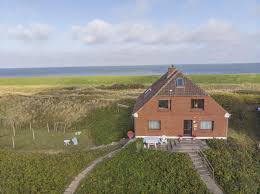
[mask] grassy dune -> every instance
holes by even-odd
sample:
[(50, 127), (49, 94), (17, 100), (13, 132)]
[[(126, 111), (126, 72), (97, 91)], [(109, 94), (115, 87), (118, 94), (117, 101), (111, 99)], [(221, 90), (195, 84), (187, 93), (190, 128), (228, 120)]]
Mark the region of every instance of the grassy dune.
[[(116, 84), (114, 83), (121, 84), (127, 84), (140, 83), (146, 85), (151, 83), (159, 78), (159, 76), (80, 76), (78, 77), (53, 77), (21, 78), (0, 78), (0, 86), (30, 86), (34, 85), (39, 86), (76, 86), (83, 85), (88, 86), (107, 85)], [(188, 77), (198, 83), (205, 84), (239, 84), (252, 83), (256, 83), (260, 84), (260, 74), (211, 74), (207, 75), (188, 75)]]
[(119, 84), (128, 84), (137, 83), (148, 84), (152, 82), (158, 78), (158, 76), (81, 76), (77, 77), (51, 77), (23, 78), (1, 78), (0, 81), (0, 86), (30, 86), (34, 85), (39, 86), (83, 86), (81, 85), (88, 86), (107, 85), (111, 85), (116, 83)]
[[(75, 136), (75, 131), (82, 131), (82, 135), (78, 137), (80, 144), (79, 149), (83, 148), (87, 146), (105, 144), (115, 141), (125, 136), (127, 130), (131, 129), (131, 110), (137, 96), (152, 82), (158, 78), (158, 76), (91, 76), (87, 77), (65, 77), (57, 78), (53, 77), (43, 78), (0, 78), (0, 148), (12, 148), (12, 144), (13, 126), (15, 126), (16, 132), (15, 143), (18, 150), (64, 149), (63, 142), (64, 139), (70, 139)], [(260, 134), (258, 128), (260, 121), (258, 113), (255, 111), (255, 107), (260, 103), (260, 75), (251, 75), (190, 75), (191, 79), (195, 80), (201, 87), (205, 89), (227, 110), (232, 114), (230, 123), (230, 127), (239, 131), (244, 131), (252, 137), (260, 138)], [(122, 108), (119, 113), (116, 106), (118, 102), (129, 105), (128, 109)], [(60, 126), (58, 132), (54, 132), (54, 124), (62, 121), (63, 126)], [(29, 128), (30, 122), (35, 131), (36, 141), (32, 140), (32, 133)], [(50, 128), (50, 133), (47, 132), (47, 123)], [(66, 133), (63, 133), (63, 128), (66, 124)]]
[[(88, 76), (90, 77), (6, 78), (0, 78), (0, 180), (0, 193), (62, 193), (74, 175), (95, 158), (107, 152), (86, 152), (90, 146), (110, 143), (126, 136), (127, 130), (131, 129), (131, 113), (133, 105), (138, 95), (149, 85), (159, 77), (157, 76)], [(260, 158), (259, 153), (256, 149), (256, 140), (260, 140), (260, 113), (254, 109), (260, 104), (260, 75), (249, 74), (251, 75), (188, 75), (192, 79), (209, 93), (228, 111), (232, 114), (230, 121), (230, 136), (227, 142), (219, 141), (208, 141), (212, 149), (206, 153), (216, 170), (216, 178), (227, 193), (259, 193), (259, 164)], [(113, 159), (101, 164), (96, 169), (83, 183), (77, 193), (128, 193), (150, 192), (155, 193), (161, 191), (165, 193), (175, 191), (185, 193), (207, 193), (205, 187), (192, 169), (191, 163), (185, 155), (181, 154), (174, 155), (165, 153), (142, 150), (138, 150), (136, 146), (132, 145)], [(82, 131), (81, 135), (77, 137), (79, 141), (79, 146), (63, 146), (63, 140), (74, 137), (76, 131)], [(58, 122), (66, 123), (66, 130), (64, 134), (63, 126), (59, 127), (58, 132), (54, 131), (54, 125)], [(15, 142), (16, 149), (12, 150), (13, 125), (16, 131)], [(117, 108), (116, 103), (127, 104), (129, 108)], [(32, 139), (32, 132), (29, 127), (30, 122), (35, 133), (35, 140)], [(47, 131), (47, 123), (50, 128), (50, 132)]]

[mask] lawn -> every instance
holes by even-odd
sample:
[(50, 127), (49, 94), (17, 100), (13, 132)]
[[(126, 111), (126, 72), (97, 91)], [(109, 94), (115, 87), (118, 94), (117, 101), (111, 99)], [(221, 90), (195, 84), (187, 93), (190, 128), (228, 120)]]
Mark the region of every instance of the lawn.
[(8, 194), (11, 193), (63, 193), (67, 185), (71, 182), (72, 178), (80, 172), (84, 167), (96, 158), (108, 152), (115, 147), (108, 148), (100, 150), (82, 152), (71, 152), (46, 154), (38, 153), (20, 152), (14, 151), (0, 150), (0, 193)]
[(140, 149), (141, 146), (136, 147), (136, 143), (133, 143), (111, 160), (106, 161), (97, 166), (94, 170), (81, 184), (76, 193), (93, 193), (91, 194), (100, 193), (167, 193), (209, 193), (207, 189), (193, 168), (192, 163), (186, 154), (178, 153), (172, 153), (157, 151)]

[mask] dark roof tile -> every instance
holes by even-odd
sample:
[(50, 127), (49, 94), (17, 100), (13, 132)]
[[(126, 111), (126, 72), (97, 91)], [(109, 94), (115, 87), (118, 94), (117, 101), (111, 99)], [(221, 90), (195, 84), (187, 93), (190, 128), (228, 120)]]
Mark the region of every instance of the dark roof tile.
[[(168, 72), (166, 73), (162, 76), (155, 82), (143, 93), (138, 97), (135, 105), (133, 111), (133, 113), (137, 112), (140, 108), (144, 106), (144, 104), (148, 102), (152, 97), (156, 95), (163, 96), (204, 96), (208, 94), (195, 84), (189, 79), (185, 77), (182, 73), (176, 70), (169, 75), (168, 76)], [(184, 87), (180, 88), (176, 86), (176, 79), (180, 77), (184, 78)]]

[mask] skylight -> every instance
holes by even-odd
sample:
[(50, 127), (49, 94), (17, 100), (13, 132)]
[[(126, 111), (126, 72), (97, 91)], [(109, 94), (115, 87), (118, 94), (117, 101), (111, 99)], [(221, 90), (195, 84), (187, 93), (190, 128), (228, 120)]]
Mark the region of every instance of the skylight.
[(179, 87), (183, 87), (184, 85), (184, 79), (182, 78), (177, 78), (176, 81), (176, 86)]
[(150, 88), (146, 90), (144, 94), (145, 94), (145, 97), (151, 90), (151, 88)]

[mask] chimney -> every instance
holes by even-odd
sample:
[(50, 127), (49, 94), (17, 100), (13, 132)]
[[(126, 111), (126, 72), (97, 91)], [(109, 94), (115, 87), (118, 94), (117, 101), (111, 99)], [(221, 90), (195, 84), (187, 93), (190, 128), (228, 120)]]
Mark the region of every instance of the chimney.
[(175, 73), (177, 69), (173, 66), (175, 65), (171, 65), (168, 69), (168, 73), (167, 78), (168, 78)]

